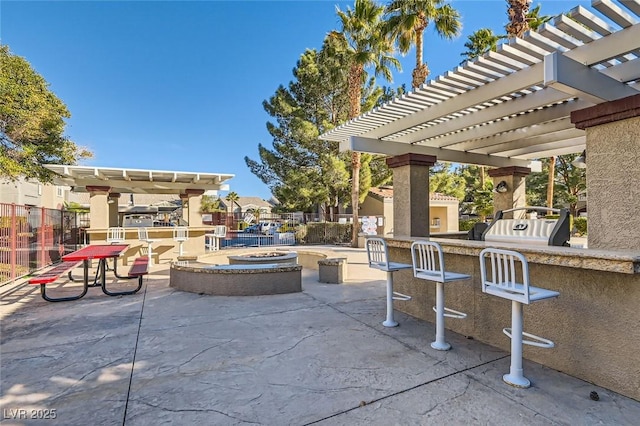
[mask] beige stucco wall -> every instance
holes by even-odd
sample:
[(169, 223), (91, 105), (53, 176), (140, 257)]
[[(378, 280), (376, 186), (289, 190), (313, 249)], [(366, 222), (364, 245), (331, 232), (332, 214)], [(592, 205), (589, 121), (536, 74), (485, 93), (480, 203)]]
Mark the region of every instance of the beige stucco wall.
[[(149, 239), (157, 240), (152, 245), (153, 257), (153, 261), (157, 263), (167, 263), (173, 260), (176, 260), (178, 256), (179, 244), (173, 240), (173, 227), (155, 227), (153, 228), (147, 228)], [(214, 228), (205, 226), (196, 228), (189, 227), (188, 240), (183, 243), (184, 256), (199, 256), (205, 254), (205, 244), (204, 237), (205, 233), (212, 233)], [(119, 259), (121, 264), (126, 265), (130, 265), (135, 258), (146, 254), (146, 243), (141, 242), (138, 238), (138, 228), (132, 227), (126, 229), (125, 235), (126, 239), (124, 243), (130, 246)], [(92, 228), (88, 231), (91, 244), (106, 244), (107, 228), (98, 229)]]
[[(430, 200), (429, 214), (430, 220), (430, 233), (445, 232), (459, 232), (458, 209), (458, 201)], [(377, 216), (384, 215), (384, 229), (380, 234), (385, 236), (394, 233), (393, 226), (394, 222), (393, 203), (393, 198), (385, 198), (384, 201), (369, 195), (360, 206), (359, 215), (364, 216), (372, 215)], [(434, 220), (436, 217), (440, 219), (440, 226), (435, 226)]]
[[(552, 350), (524, 345), (524, 357), (568, 374), (640, 400), (640, 364), (637, 359), (640, 346), (640, 274), (620, 273), (564, 266), (536, 263), (530, 262), (530, 274), (532, 285), (559, 291), (560, 297), (524, 306), (524, 331), (553, 340), (557, 346)], [(468, 317), (463, 320), (446, 318), (446, 328), (508, 351), (510, 350), (510, 340), (502, 332), (503, 327), (511, 327), (511, 303), (507, 300), (484, 294), (481, 289), (478, 254), (484, 242), (468, 248), (450, 247), (445, 252), (446, 269), (472, 275), (472, 281), (450, 283), (446, 285), (445, 303), (448, 308), (468, 313)], [(394, 273), (394, 290), (413, 296), (409, 302), (395, 302), (395, 309), (434, 323), (435, 284), (413, 278), (411, 270)], [(401, 247), (390, 247), (391, 260), (411, 263), (408, 242)], [(552, 255), (543, 255), (538, 259), (545, 263), (552, 260)], [(585, 265), (599, 260), (578, 260)]]
[(617, 249), (640, 249), (640, 214), (639, 210), (640, 190), (640, 116), (586, 129), (587, 141), (587, 161), (588, 221), (588, 244), (590, 248)]

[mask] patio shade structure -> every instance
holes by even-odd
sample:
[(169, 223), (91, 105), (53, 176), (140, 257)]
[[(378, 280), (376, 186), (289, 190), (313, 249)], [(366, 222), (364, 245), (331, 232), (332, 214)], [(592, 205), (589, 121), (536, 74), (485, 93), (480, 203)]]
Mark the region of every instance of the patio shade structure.
[(54, 179), (54, 184), (70, 186), (74, 192), (89, 192), (86, 187), (110, 186), (111, 192), (120, 193), (172, 194), (176, 194), (190, 190), (228, 190), (228, 184), (224, 183), (235, 176), (231, 174), (175, 171), (150, 170), (102, 167), (59, 165), (48, 164), (44, 166), (58, 175)]
[(443, 161), (499, 167), (526, 167), (539, 172), (541, 168), (538, 158), (580, 152), (586, 148), (585, 132), (571, 124), (570, 112), (598, 104), (640, 94), (640, 0), (598, 0), (592, 2), (593, 12), (580, 6), (542, 26), (537, 32), (529, 31), (523, 39), (512, 39), (500, 46), (496, 52), (490, 52), (428, 82), (416, 90), (393, 100), (320, 136), (324, 140), (340, 142), (340, 150), (352, 150), (393, 156), (410, 153), (434, 156)]

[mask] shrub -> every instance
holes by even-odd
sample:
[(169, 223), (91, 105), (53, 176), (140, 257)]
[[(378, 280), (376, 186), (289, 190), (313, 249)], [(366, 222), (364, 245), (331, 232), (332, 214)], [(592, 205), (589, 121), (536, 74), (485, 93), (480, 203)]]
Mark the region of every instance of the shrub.
[(472, 229), (476, 222), (477, 223), (481, 221), (478, 219), (469, 219), (467, 220), (459, 220), (459, 231), (468, 231)]
[(576, 235), (583, 236), (587, 234), (587, 218), (585, 217), (577, 217), (574, 219), (574, 223)]

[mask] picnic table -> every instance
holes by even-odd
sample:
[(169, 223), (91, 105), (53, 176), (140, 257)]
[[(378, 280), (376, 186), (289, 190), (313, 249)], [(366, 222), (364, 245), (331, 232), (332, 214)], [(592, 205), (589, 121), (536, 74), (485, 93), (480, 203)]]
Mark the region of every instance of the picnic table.
[[(51, 302), (77, 300), (83, 297), (87, 292), (89, 287), (100, 286), (106, 295), (115, 296), (133, 294), (141, 289), (143, 276), (148, 274), (148, 259), (144, 257), (136, 258), (126, 276), (119, 276), (117, 270), (117, 259), (129, 246), (125, 244), (110, 244), (108, 245), (90, 245), (63, 256), (62, 262), (52, 269), (30, 279), (29, 284), (40, 284), (42, 297), (46, 300)], [(72, 275), (72, 270), (81, 263), (83, 264), (83, 291), (78, 295), (63, 297), (52, 297), (46, 294), (46, 285), (54, 282), (67, 272), (70, 281), (76, 281)], [(132, 290), (118, 291), (110, 291), (107, 287), (107, 259), (114, 259), (113, 275), (119, 279), (128, 279), (139, 278), (138, 287)], [(89, 267), (92, 260), (98, 260), (98, 267), (92, 283), (89, 278)]]

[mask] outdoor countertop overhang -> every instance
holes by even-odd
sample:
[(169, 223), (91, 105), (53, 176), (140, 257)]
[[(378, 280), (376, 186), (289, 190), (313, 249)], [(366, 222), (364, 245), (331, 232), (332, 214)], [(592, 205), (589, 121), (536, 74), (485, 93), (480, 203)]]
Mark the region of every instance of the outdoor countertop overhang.
[[(540, 264), (628, 274), (640, 274), (640, 252), (604, 250), (549, 246), (539, 246), (510, 243), (503, 243), (441, 238), (431, 238), (442, 246), (444, 252), (454, 254), (473, 256), (478, 256), (481, 250), (488, 247), (516, 250), (524, 254), (529, 262), (535, 264)], [(395, 237), (386, 239), (389, 247), (409, 249), (413, 241), (431, 239), (424, 237)]]

